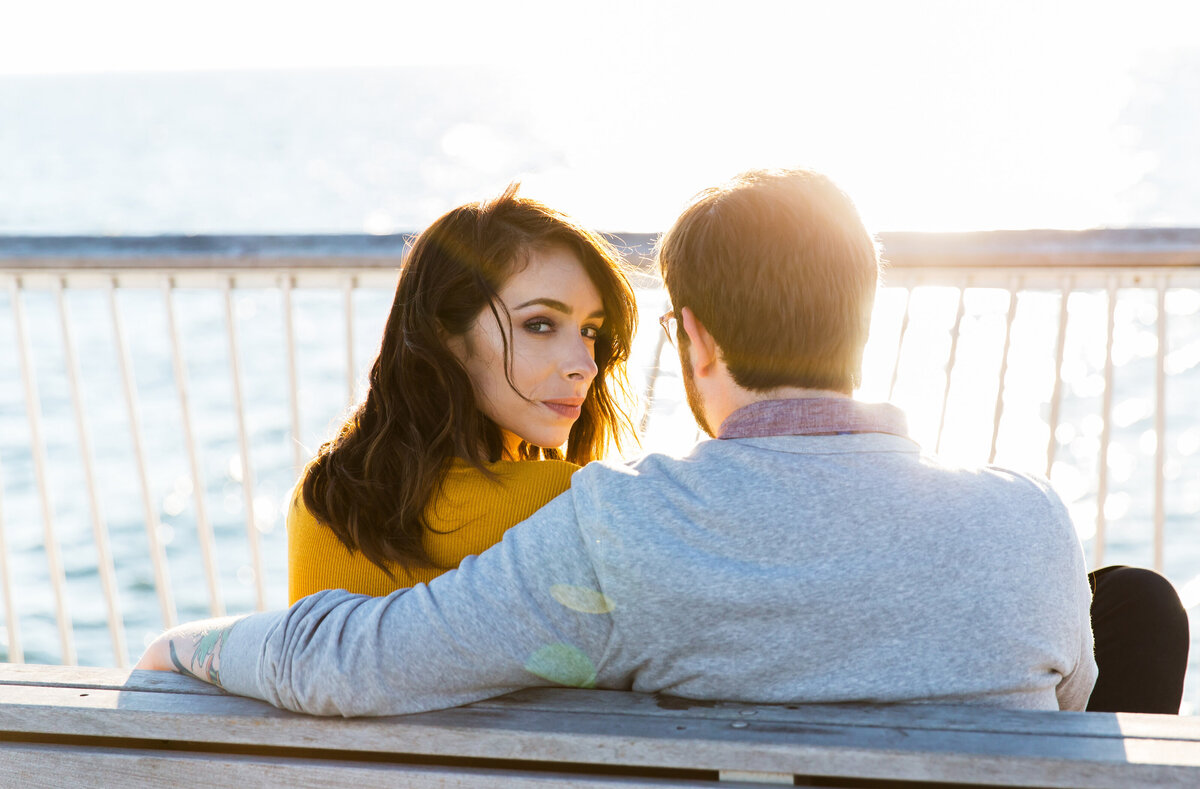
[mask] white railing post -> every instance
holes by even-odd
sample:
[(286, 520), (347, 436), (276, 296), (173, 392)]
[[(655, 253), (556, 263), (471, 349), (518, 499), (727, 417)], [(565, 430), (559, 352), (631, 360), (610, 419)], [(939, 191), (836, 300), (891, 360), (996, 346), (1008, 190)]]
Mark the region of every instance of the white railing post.
[(5, 534), (5, 528), (3, 512), (3, 474), (0, 472), (0, 590), (4, 597), (5, 622), (7, 646), (7, 663), (24, 663), (24, 656), (19, 632), (20, 627), (16, 612), (12, 581), (11, 564)]
[(148, 471), (148, 461), (141, 424), (141, 410), (139, 406), (133, 368), (132, 359), (116, 294), (117, 283), (115, 277), (107, 280), (106, 287), (112, 319), (121, 379), (125, 396), (136, 468), (140, 484), (147, 537), (164, 628), (175, 626), (177, 619), (165, 550), (161, 540), (161, 528)]
[(951, 332), (951, 344), (946, 365), (946, 378), (935, 447), (935, 454), (940, 451), (951, 388), (953, 371), (955, 367), (962, 320), (965, 313), (965, 294), (971, 283), (971, 278), (968, 276), (960, 287), (960, 292), (955, 320)]
[(1045, 475), (1047, 479), (1051, 478), (1057, 447), (1057, 430), (1060, 417), (1063, 383), (1062, 372), (1065, 350), (1066, 334), (1069, 316), (1069, 300), (1073, 289), (1074, 277), (1067, 277), (1061, 288), (1061, 297), (1055, 356), (1055, 376), (1050, 407), (1046, 470)]
[(115, 567), (110, 547), (109, 532), (104, 520), (96, 481), (94, 457), (81, 386), (82, 378), (64, 291), (64, 279), (58, 278), (52, 284), (60, 319), (64, 344), (64, 359), (75, 417), (86, 490), (90, 508), (94, 542), (97, 550), (97, 568), (106, 604), (108, 626), (117, 667), (125, 668), (128, 664), (128, 656), (115, 576)]
[(912, 297), (916, 286), (914, 284), (907, 287), (904, 308), (901, 324), (899, 329), (893, 366), (888, 392), (888, 401), (892, 400), (898, 379), (902, 354), (904, 343), (910, 320), (910, 309)]
[(639, 422), (638, 435), (644, 437), (648, 428), (650, 419), (650, 413), (654, 400), (662, 354), (667, 341), (666, 333), (660, 328), (653, 355), (647, 373), (647, 378), (644, 395), (644, 401), (642, 405), (642, 415)]
[(1154, 505), (1154, 569), (1161, 574), (1164, 569), (1165, 489), (1166, 418), (1166, 385), (1165, 362), (1168, 341), (1165, 297), (1169, 282), (1167, 275), (1161, 275), (1156, 279), (1157, 311), (1156, 329), (1157, 336), (1155, 387), (1156, 400), (1155, 411), (1155, 482)]
[(181, 424), (191, 473), (196, 516), (197, 541), (200, 546), (206, 581), (209, 589), (210, 613), (214, 616), (223, 616), (225, 610), (218, 578), (214, 533), (207, 509), (205, 482), (193, 428), (193, 418), (190, 401), (188, 380), (174, 303), (174, 285), (170, 276), (165, 276), (162, 285), (169, 338), (171, 345), (173, 371), (180, 402)]
[(31, 357), (32, 353), (27, 320), (21, 295), (21, 283), (17, 277), (10, 282), (10, 293), (16, 330), (16, 337), (25, 395), (35, 473), (43, 522), (44, 547), (55, 600), (56, 619), (64, 665), (75, 665), (77, 661), (71, 621), (67, 607), (65, 574), (55, 527), (53, 505), (50, 493), (45, 442), (42, 433), (42, 415), (36, 380)]
[(1009, 288), (1009, 302), (1006, 317), (1006, 327), (1000, 366), (998, 376), (997, 392), (994, 411), (993, 428), (988, 458), (988, 464), (994, 463), (997, 450), (998, 438), (1004, 406), (1004, 392), (1011, 341), (1012, 329), (1017, 307), (1017, 295), (1021, 287), (1022, 281), (1020, 277), (1015, 277)]
[(1094, 567), (1101, 567), (1104, 559), (1106, 536), (1106, 517), (1105, 508), (1108, 492), (1108, 453), (1111, 436), (1111, 423), (1113, 399), (1114, 372), (1113, 365), (1113, 351), (1115, 324), (1115, 312), (1118, 294), (1118, 279), (1116, 275), (1109, 276), (1107, 291), (1107, 312), (1106, 355), (1104, 375), (1104, 388), (1102, 408), (1102, 429), (1099, 448), (1096, 527), (1093, 549)]
[(266, 609), (266, 593), (255, 507), (250, 447), (246, 422), (241, 370), (239, 357), (235, 313), (232, 294), (233, 277), (224, 279), (223, 287), (234, 399), (239, 444), (242, 484), (244, 498), (248, 544), (251, 559), (257, 610), (261, 611)]
[(293, 274), (288, 273), (283, 276), (282, 285), (285, 348), (288, 382), (290, 427), (294, 473), (298, 477), (304, 466), (305, 461), (302, 446), (299, 400), (298, 370), (293, 309), (293, 292), (295, 281)]
[(354, 362), (354, 317), (353, 292), (356, 282), (354, 277), (348, 277), (344, 284), (344, 303), (345, 325), (347, 391), (348, 395), (347, 404), (352, 406), (356, 401), (356, 370)]

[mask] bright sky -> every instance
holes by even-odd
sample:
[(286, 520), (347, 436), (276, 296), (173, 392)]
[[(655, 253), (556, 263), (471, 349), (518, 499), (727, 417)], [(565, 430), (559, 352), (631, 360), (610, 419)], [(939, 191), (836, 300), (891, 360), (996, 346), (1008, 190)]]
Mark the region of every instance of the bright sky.
[(956, 0), (904, 2), (666, 2), (614, 0), (599, 10), (586, 4), (531, 0), (502, 3), (483, 0), (417, 4), (375, 0), (343, 0), (336, 5), (310, 0), (211, 0), (202, 5), (142, 0), (43, 0), (6, 6), (0, 31), (0, 73), (59, 73), (124, 70), (136, 71), (492, 63), (510, 60), (553, 68), (556, 62), (593, 63), (600, 72), (635, 63), (694, 65), (694, 59), (745, 60), (776, 64), (795, 57), (809, 63), (850, 54), (861, 68), (916, 59), (942, 62), (954, 54), (1007, 60), (1018, 75), (1103, 54), (1119, 65), (1135, 50), (1193, 45), (1200, 15), (1192, 2), (1008, 2), (990, 7)]
[[(471, 1), (438, 3), (212, 0), (202, 4), (136, 0), (10, 3), (0, 15), (0, 75), (85, 72), (376, 67), (415, 65), (519, 66), (548, 98), (536, 121), (546, 138), (566, 142), (566, 164), (551, 170), (523, 174), (526, 190), (606, 229), (653, 229), (667, 225), (687, 195), (746, 167), (801, 164), (823, 169), (853, 194), (869, 223), (876, 228), (951, 229), (1145, 223), (1131, 194), (1148, 172), (1163, 165), (1161, 152), (1143, 150), (1144, 131), (1122, 119), (1142, 77), (1168, 67), (1179, 53), (1196, 52), (1200, 5), (1192, 2), (835, 2), (609, 2), (604, 4)], [(1180, 220), (1168, 212), (1149, 219), (1166, 225)], [(648, 175), (631, 190), (629, 172)], [(479, 135), (480, 156), (487, 153), (487, 135)]]

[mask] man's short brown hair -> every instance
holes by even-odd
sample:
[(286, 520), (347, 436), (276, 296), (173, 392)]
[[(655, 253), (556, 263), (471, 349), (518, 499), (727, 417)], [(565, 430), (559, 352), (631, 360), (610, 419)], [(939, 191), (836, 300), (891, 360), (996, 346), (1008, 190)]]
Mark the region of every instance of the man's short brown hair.
[(859, 384), (863, 349), (867, 339), (879, 267), (877, 249), (849, 197), (824, 175), (806, 170), (755, 170), (699, 194), (659, 242), (659, 263), (676, 313), (688, 306), (712, 335), (736, 384), (759, 392), (784, 386), (851, 392)]

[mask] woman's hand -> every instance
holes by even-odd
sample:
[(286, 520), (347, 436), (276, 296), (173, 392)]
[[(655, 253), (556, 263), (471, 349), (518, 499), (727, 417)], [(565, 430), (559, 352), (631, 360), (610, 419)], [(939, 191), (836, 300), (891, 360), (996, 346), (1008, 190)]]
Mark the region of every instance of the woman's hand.
[(169, 671), (174, 670), (170, 663), (169, 656), (169, 650), (167, 645), (169, 633), (165, 633), (156, 638), (148, 647), (134, 667), (135, 670), (146, 670)]
[(148, 670), (173, 671), (220, 686), (220, 672), (221, 650), (229, 632), (243, 617), (224, 617), (226, 618), (204, 620), (180, 625), (167, 631), (152, 642), (134, 668)]

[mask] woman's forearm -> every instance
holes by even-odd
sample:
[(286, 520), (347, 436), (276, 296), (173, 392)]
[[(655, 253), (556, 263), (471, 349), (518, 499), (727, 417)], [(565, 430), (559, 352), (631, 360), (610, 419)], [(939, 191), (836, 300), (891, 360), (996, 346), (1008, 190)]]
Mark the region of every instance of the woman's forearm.
[(230, 631), (245, 616), (232, 616), (188, 623), (172, 628), (157, 638), (147, 649), (134, 668), (150, 670), (173, 671), (223, 687), (220, 675), (221, 651)]

